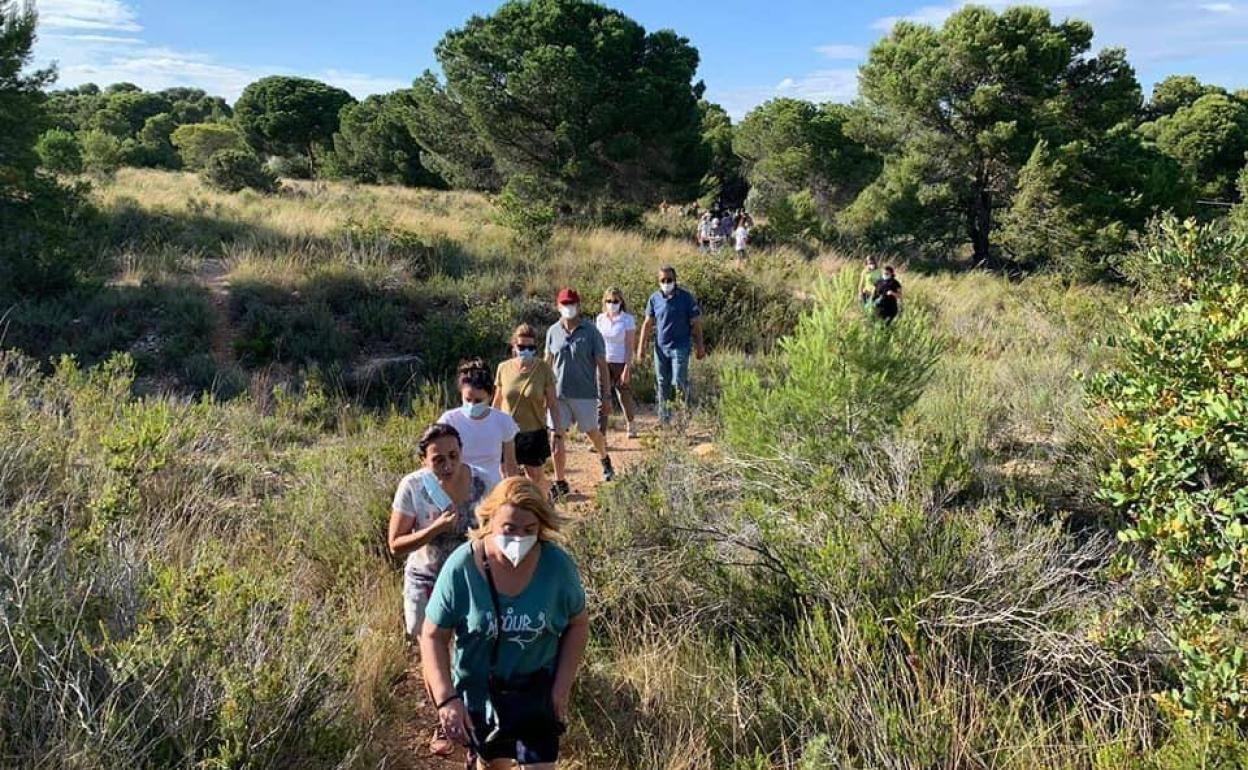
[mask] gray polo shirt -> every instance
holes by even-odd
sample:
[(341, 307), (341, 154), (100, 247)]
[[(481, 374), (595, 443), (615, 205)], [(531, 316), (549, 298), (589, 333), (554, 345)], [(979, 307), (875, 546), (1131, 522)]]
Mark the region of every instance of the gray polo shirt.
[(552, 364), (556, 377), (557, 396), (562, 399), (599, 399), (598, 374), (597, 363), (599, 359), (605, 360), (606, 355), (604, 339), (593, 323), (589, 322), (583, 316), (578, 319), (578, 325), (569, 333), (560, 321), (549, 327), (546, 337), (546, 350), (553, 357)]

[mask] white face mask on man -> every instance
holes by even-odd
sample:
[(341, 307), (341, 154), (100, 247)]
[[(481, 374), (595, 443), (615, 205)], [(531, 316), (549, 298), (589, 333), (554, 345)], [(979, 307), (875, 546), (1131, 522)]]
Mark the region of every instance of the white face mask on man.
[(518, 566), (538, 541), (537, 536), (527, 536), (495, 535), (495, 543), (499, 550), (513, 566)]
[(575, 318), (579, 315), (579, 306), (574, 304), (564, 304), (559, 306), (559, 311), (562, 318), (566, 320), (571, 320)]
[(661, 290), (664, 295), (670, 295), (674, 293), (676, 286), (675, 281), (671, 281), (663, 280), (659, 285)]

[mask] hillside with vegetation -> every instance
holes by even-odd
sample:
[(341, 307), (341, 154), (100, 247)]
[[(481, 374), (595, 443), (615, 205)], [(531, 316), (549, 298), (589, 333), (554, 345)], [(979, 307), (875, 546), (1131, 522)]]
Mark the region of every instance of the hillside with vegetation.
[[(1248, 99), (1184, 76), (1163, 81), (1146, 101), (1122, 51), (1090, 52), (1091, 28), (1029, 8), (962, 10), (939, 29), (902, 22), (873, 49), (853, 106), (770, 101), (736, 124), (701, 96), (696, 50), (672, 31), (647, 32), (618, 12), (577, 0), (514, 1), (447, 34), (437, 51), (443, 72), (364, 102), (314, 80), (264, 78), (232, 105), (193, 89), (150, 93), (126, 85), (53, 91), (52, 75), (26, 69), (36, 19), (0, 1), (0, 698), (0, 767), (427, 767), (395, 752), (411, 658), (401, 633), (401, 568), (387, 551), (385, 527), (395, 481), (414, 468), (418, 435), (449, 404), (452, 370), (465, 357), (501, 361), (516, 323), (551, 324), (557, 287), (574, 284), (586, 298), (617, 285), (635, 309), (653, 289), (656, 268), (671, 263), (704, 306), (710, 356), (693, 367), (695, 397), (682, 432), (647, 437), (648, 456), (599, 490), (566, 535), (589, 594), (592, 642), (574, 697), (565, 766), (589, 768), (1236, 768), (1248, 766), (1248, 313)], [(737, 198), (759, 219), (747, 264), (697, 249), (683, 204)], [(856, 299), (862, 258), (868, 254), (901, 264), (906, 310), (891, 326), (874, 322)], [(652, 403), (653, 374), (645, 361), (636, 376), (638, 397)]]

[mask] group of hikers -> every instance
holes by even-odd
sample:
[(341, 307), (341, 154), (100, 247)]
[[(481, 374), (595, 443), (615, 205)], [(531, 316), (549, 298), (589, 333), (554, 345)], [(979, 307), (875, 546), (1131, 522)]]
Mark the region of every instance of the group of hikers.
[(732, 243), (736, 259), (740, 262), (744, 262), (750, 233), (754, 226), (752, 218), (743, 209), (733, 212), (725, 208), (703, 211), (698, 221), (695, 239), (701, 251), (718, 253), (726, 243)]
[[(590, 321), (574, 288), (564, 288), (555, 296), (560, 319), (546, 330), (540, 349), (537, 330), (525, 322), (514, 329), (510, 342), (513, 355), (491, 372), (480, 359), (462, 362), (456, 376), (462, 406), (448, 411), (424, 431), (417, 447), (421, 468), (401, 479), (393, 499), (387, 537), (391, 553), (406, 556), (403, 591), (405, 631), (419, 645), (426, 690), (439, 715), (430, 750), (446, 757), (459, 745), (468, 747), (469, 768), (554, 768), (570, 693), (589, 637), (585, 595), (574, 560), (555, 542), (562, 522), (553, 505), (571, 494), (567, 473), (567, 432), (574, 427), (588, 437), (599, 460), (604, 481), (616, 475), (605, 439), (614, 401), (618, 400), (628, 437), (638, 435), (637, 408), (631, 389), (635, 364), (643, 359), (653, 338), (660, 425), (671, 424), (675, 398), (688, 399), (690, 362), (705, 357), (701, 310), (694, 296), (678, 284), (675, 268), (660, 269), (657, 289), (647, 300), (640, 329), (619, 288), (605, 290), (600, 312)], [(554, 479), (548, 483), (544, 466), (553, 458)]]
[[(562, 288), (555, 298), (560, 318), (542, 336), (527, 322), (515, 327), (510, 340), (512, 355), (491, 372), (481, 359), (462, 362), (456, 374), (461, 406), (447, 411), (423, 432), (417, 447), (421, 468), (401, 479), (393, 499), (388, 534), (390, 552), (406, 557), (403, 586), (405, 627), (410, 639), (418, 642), (426, 691), (439, 717), (429, 749), (437, 755), (450, 755), (458, 744), (468, 748), (468, 768), (555, 768), (571, 690), (588, 641), (586, 599), (575, 562), (557, 543), (561, 520), (554, 505), (569, 496), (567, 432), (574, 427), (589, 438), (606, 482), (615, 475), (606, 437), (609, 419), (618, 400), (628, 437), (638, 435), (637, 407), (631, 391), (635, 365), (645, 357), (652, 337), (660, 424), (670, 424), (676, 397), (688, 398), (691, 359), (705, 357), (701, 310), (695, 296), (679, 285), (675, 268), (665, 267), (658, 272), (657, 290), (647, 299), (640, 329), (619, 288), (605, 290), (597, 316), (591, 321), (575, 288)], [(901, 289), (893, 268), (870, 259), (861, 275), (857, 299), (877, 317), (889, 323), (900, 313)], [(547, 479), (545, 465), (553, 458), (554, 480)]]

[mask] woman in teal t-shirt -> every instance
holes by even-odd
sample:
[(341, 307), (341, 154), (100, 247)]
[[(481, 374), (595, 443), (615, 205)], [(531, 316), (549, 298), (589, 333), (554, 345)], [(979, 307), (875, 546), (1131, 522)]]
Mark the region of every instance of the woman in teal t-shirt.
[[(574, 560), (552, 540), (559, 527), (559, 518), (541, 490), (525, 477), (504, 479), (476, 510), (480, 528), (445, 561), (430, 598), (421, 635), (422, 666), (448, 738), (466, 743), (487, 768), (512, 767), (512, 762), (537, 770), (555, 767), (569, 696), (589, 638), (585, 596)], [(447, 647), (454, 636), (453, 662)]]

